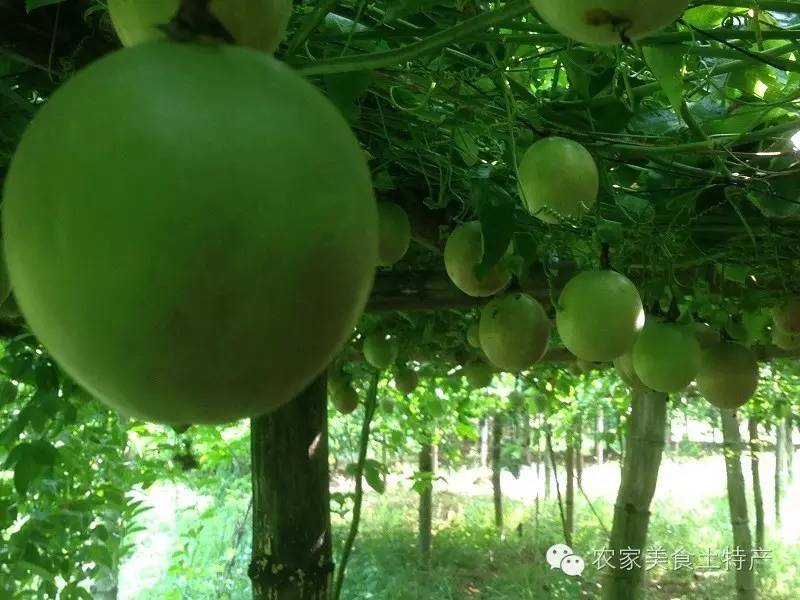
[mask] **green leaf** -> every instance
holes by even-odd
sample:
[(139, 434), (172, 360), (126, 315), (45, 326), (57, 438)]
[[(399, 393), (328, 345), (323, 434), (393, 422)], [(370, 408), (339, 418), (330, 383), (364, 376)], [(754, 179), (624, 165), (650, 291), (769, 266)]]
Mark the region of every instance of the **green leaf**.
[(749, 274), (750, 274), (750, 269), (747, 265), (731, 263), (727, 263), (721, 267), (723, 275), (726, 280), (745, 285)]
[(605, 219), (600, 217), (597, 224), (596, 230), (596, 234), (599, 242), (603, 243), (607, 243), (612, 246), (615, 246), (619, 244), (624, 240), (625, 232), (622, 223), (615, 221)]
[(33, 458), (30, 454), (24, 454), (16, 463), (14, 469), (14, 475), (13, 479), (15, 489), (20, 496), (26, 496), (28, 490), (31, 482), (38, 477), (41, 472), (42, 468)]
[(350, 122), (357, 121), (360, 114), (358, 100), (367, 90), (371, 81), (371, 71), (355, 71), (351, 72), (326, 75), (324, 79), (329, 98)]
[(483, 276), (501, 261), (508, 251), (511, 243), (516, 223), (515, 218), (515, 201), (505, 190), (495, 183), (489, 180), (476, 180), (473, 185), (472, 202), (476, 205), (483, 236), (483, 253), (481, 261), (476, 268), (476, 273), (479, 278)]
[(386, 469), (383, 464), (371, 459), (366, 459), (364, 466), (364, 477), (370, 487), (381, 495), (385, 492), (385, 485), (382, 476)]
[(656, 78), (678, 116), (682, 114), (683, 100), (683, 83), (682, 72), (684, 57), (683, 47), (679, 45), (669, 46), (646, 46), (643, 50), (644, 57), (651, 71)]
[(30, 453), (33, 458), (39, 465), (47, 467), (54, 465), (58, 457), (58, 451), (50, 442), (40, 439), (31, 443), (30, 448)]
[(36, 9), (60, 3), (65, 0), (25, 0), (26, 9), (28, 13)]
[(3, 464), (3, 469), (9, 469), (22, 459), (25, 454), (30, 453), (31, 444), (27, 442), (23, 442), (18, 444), (10, 451)]
[(92, 600), (93, 598), (91, 594), (85, 589), (79, 586), (77, 582), (73, 582), (64, 587), (61, 591), (59, 595), (60, 600)]
[(747, 9), (737, 9), (730, 7), (704, 6), (690, 8), (684, 13), (683, 18), (687, 23), (701, 29), (710, 29), (719, 26), (728, 15), (736, 13), (742, 13), (747, 11)]
[(17, 387), (10, 381), (7, 380), (0, 382), (0, 407), (13, 402), (16, 400), (18, 392)]
[(617, 206), (622, 209), (626, 216), (632, 221), (639, 224), (649, 223), (655, 218), (655, 211), (651, 204), (647, 199), (627, 194), (620, 194), (615, 197)]
[(86, 548), (86, 555), (91, 561), (111, 569), (113, 568), (113, 559), (108, 549), (103, 545), (96, 545), (91, 545)]
[(474, 166), (478, 162), (479, 156), (479, 148), (473, 136), (468, 132), (462, 128), (458, 128), (453, 131), (453, 135), (455, 146), (465, 164), (470, 167)]

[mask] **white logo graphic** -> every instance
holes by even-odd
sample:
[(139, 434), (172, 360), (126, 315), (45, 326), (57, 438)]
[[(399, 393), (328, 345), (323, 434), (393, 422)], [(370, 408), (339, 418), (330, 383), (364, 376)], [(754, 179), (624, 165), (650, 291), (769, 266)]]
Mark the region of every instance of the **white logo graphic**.
[(549, 548), (546, 554), (546, 559), (552, 570), (553, 569), (560, 569), (561, 562), (566, 556), (573, 555), (573, 551), (569, 546), (562, 544), (556, 544)]
[(565, 574), (569, 576), (577, 576), (581, 575), (585, 567), (585, 563), (583, 558), (574, 554), (566, 557), (561, 561), (560, 567)]
[(559, 569), (569, 576), (576, 576), (581, 575), (585, 568), (585, 562), (583, 558), (575, 554), (571, 548), (564, 544), (557, 544), (552, 546), (547, 550), (546, 557), (547, 562), (552, 569)]

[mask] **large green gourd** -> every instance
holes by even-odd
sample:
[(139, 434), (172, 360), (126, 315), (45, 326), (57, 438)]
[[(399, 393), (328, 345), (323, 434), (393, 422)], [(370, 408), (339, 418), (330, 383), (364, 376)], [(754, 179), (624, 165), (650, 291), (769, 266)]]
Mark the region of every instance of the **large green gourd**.
[(212, 423), (265, 413), (287, 402), (325, 368), (350, 335), (367, 301), (377, 258), (377, 212), (364, 153), (339, 112), (308, 82), (268, 55), (238, 47), (154, 42), (112, 53), (72, 77), (48, 100), (26, 131), (9, 168), (5, 186), (3, 224), (7, 262), (17, 301), (33, 332), (67, 372), (93, 395), (122, 412), (149, 420), (174, 423)]

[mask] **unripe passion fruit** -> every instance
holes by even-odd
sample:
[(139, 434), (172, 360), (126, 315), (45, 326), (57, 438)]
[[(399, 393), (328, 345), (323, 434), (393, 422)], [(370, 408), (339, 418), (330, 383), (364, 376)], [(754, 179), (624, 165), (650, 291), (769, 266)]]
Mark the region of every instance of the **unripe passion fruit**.
[(599, 176), (596, 164), (590, 153), (580, 144), (572, 140), (560, 137), (550, 137), (539, 141), (528, 149), (519, 164), (519, 184), (526, 206), (531, 214), (548, 223), (556, 223), (562, 218), (577, 218), (583, 216), (596, 202), (599, 186)]
[(352, 413), (358, 406), (359, 398), (357, 393), (350, 383), (345, 385), (333, 388), (330, 395), (331, 401), (336, 409), (342, 414), (345, 415)]
[(412, 393), (417, 388), (419, 381), (419, 377), (416, 371), (408, 367), (401, 367), (396, 370), (394, 376), (395, 386), (399, 392), (405, 395)]
[(390, 266), (401, 260), (408, 250), (411, 238), (411, 229), (408, 216), (404, 209), (395, 203), (383, 201), (378, 203), (379, 233), (378, 261), (379, 266)]
[[(292, 12), (292, 0), (210, 0), (208, 6), (210, 13), (217, 18), (238, 44), (272, 54), (277, 48), (285, 31)], [(181, 0), (108, 0), (108, 8), (112, 22), (120, 40), (125, 47), (147, 42), (164, 40), (167, 36), (160, 27), (169, 22), (176, 14)]]
[(639, 39), (662, 29), (680, 17), (688, 5), (688, 0), (531, 0), (533, 6), (541, 18), (560, 33), (577, 41), (589, 44), (608, 45)]
[(494, 369), (489, 365), (480, 361), (475, 361), (464, 365), (462, 371), (470, 387), (474, 389), (478, 389), (486, 387), (491, 384), (494, 374)]
[(43, 106), (23, 136), (6, 177), (3, 223), (7, 264), (20, 308), (34, 333), (68, 374), (100, 400), (132, 416), (169, 423), (214, 423), (267, 413), (292, 398), (326, 367), (351, 334), (369, 295), (377, 257), (377, 215), (365, 155), (338, 111), (310, 84), (268, 55), (238, 47), (153, 42), (112, 53), (70, 78)]
[(559, 335), (566, 348), (579, 358), (589, 361), (610, 361), (631, 350), (638, 334), (644, 324), (644, 311), (638, 291), (632, 282), (621, 274), (611, 271), (592, 270), (580, 273), (566, 284), (559, 298), (556, 322)]
[(635, 343), (633, 349), (633, 363), (636, 374), (645, 386), (657, 391), (668, 393), (680, 391), (690, 384), (696, 376), (699, 368), (701, 351), (699, 343), (693, 333), (687, 328), (673, 324), (667, 324), (649, 320)]
[(499, 264), (494, 266), (484, 277), (480, 278), (476, 275), (475, 269), (480, 263), (483, 253), (483, 241), (480, 222), (474, 221), (459, 225), (451, 234), (446, 243), (444, 253), (444, 261), (447, 273), (454, 284), (463, 292), (474, 297), (485, 297), (493, 295), (507, 286), (511, 279), (511, 272), (504, 266)]
[(755, 355), (745, 347), (735, 343), (727, 342), (705, 349), (701, 356), (700, 369), (697, 376), (697, 386), (707, 401), (720, 408), (735, 409), (745, 404), (756, 392), (759, 379), (759, 370)]
[(481, 347), (492, 364), (507, 371), (516, 373), (530, 367), (541, 359), (548, 347), (550, 328), (550, 323), (542, 306), (534, 298), (522, 293), (515, 293), (496, 298), (486, 305), (481, 311), (480, 324), (480, 333)]
[(789, 334), (796, 335), (800, 334), (800, 297), (792, 297), (784, 300), (773, 308), (772, 313), (775, 326), (783, 332)]
[(636, 373), (634, 368), (632, 352), (628, 352), (620, 356), (613, 361), (614, 366), (621, 379), (630, 387), (636, 389), (644, 387), (644, 385)]
[(366, 337), (364, 341), (363, 348), (364, 357), (369, 364), (380, 370), (386, 369), (392, 365), (397, 358), (398, 352), (398, 346), (396, 340), (388, 337), (384, 334), (379, 333), (375, 333)]

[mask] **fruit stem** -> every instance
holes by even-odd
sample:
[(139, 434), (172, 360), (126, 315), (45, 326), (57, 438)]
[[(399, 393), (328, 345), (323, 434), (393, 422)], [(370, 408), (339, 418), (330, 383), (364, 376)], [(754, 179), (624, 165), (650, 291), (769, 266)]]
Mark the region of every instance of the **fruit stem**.
[(342, 552), (339, 565), (336, 573), (333, 588), (333, 600), (339, 600), (341, 593), (348, 561), (358, 532), (363, 499), (363, 475), (369, 441), (371, 423), (375, 412), (380, 371), (375, 369), (365, 401), (364, 416), (359, 442), (359, 450), (354, 477), (355, 481), (354, 504), (350, 528)]
[(610, 270), (612, 269), (610, 261), (610, 246), (608, 242), (602, 242), (601, 245), (600, 262), (602, 270)]
[(200, 40), (233, 43), (233, 38), (231, 34), (209, 10), (209, 0), (180, 0), (178, 11), (174, 17), (167, 24), (160, 27), (172, 41), (185, 43), (190, 42), (196, 42)]

